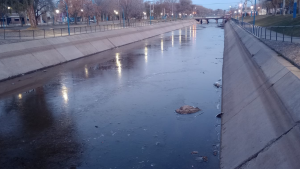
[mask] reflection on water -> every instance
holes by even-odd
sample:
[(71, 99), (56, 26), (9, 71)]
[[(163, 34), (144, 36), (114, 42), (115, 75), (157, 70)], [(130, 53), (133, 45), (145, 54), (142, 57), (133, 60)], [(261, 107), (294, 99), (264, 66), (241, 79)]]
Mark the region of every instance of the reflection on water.
[(146, 45), (145, 48), (145, 54), (144, 52), (145, 56), (145, 61), (147, 64), (148, 60), (148, 49)]
[(68, 102), (68, 91), (67, 87), (63, 84), (62, 89), (62, 96), (66, 105)]
[(182, 34), (182, 31), (183, 30), (179, 29), (179, 44), (181, 44), (181, 40), (182, 36), (181, 38)]
[(164, 49), (164, 42), (162, 38), (161, 40), (161, 49), (162, 53)]
[(187, 28), (188, 30), (187, 26), (185, 29), (185, 41), (187, 41), (188, 35), (188, 33)]
[[(176, 169), (195, 168), (219, 168), (218, 154), (214, 157), (214, 152), (219, 150), (218, 134), (220, 121), (214, 117), (221, 111), (217, 107), (220, 103), (221, 89), (215, 89), (212, 84), (221, 77), (222, 63), (221, 59), (223, 50), (223, 30), (212, 27), (197, 31), (197, 25), (188, 28), (164, 34), (162, 38), (140, 42), (133, 49), (124, 47), (107, 51), (97, 55), (77, 60), (57, 67), (49, 68), (47, 72), (58, 71), (43, 82), (38, 84), (40, 77), (36, 77), (37, 87), (25, 86), (35, 90), (16, 91), (0, 100), (0, 163), (3, 168), (124, 168), (152, 168), (165, 169), (172, 168)], [(174, 110), (185, 104), (199, 107), (204, 111), (191, 115), (183, 116), (175, 114)], [(210, 161), (204, 162), (197, 161), (198, 156), (207, 156)], [(199, 151), (199, 155), (191, 155), (191, 151)], [(201, 34), (198, 38), (196, 44), (197, 33)], [(206, 48), (213, 45), (215, 48)]]
[(122, 69), (122, 67), (119, 56), (119, 53), (116, 53), (116, 64), (118, 71), (119, 77), (121, 77)]
[(85, 68), (85, 77), (88, 78), (89, 76), (89, 71), (87, 66), (86, 64), (84, 70)]
[(0, 120), (0, 160), (1, 168), (68, 168), (74, 165), (79, 165), (78, 161), (82, 147), (74, 137), (74, 129), (75, 125), (72, 122), (67, 125), (60, 125), (71, 120), (63, 117), (60, 113), (60, 108), (55, 110), (56, 104), (61, 99), (59, 99), (54, 102), (48, 97), (56, 91), (49, 92), (45, 87), (37, 87), (29, 93), (17, 95), (19, 100), (16, 100), (14, 96), (12, 96), (0, 101), (1, 105), (0, 112), (4, 112), (7, 114), (2, 114)]
[(172, 47), (174, 47), (174, 31), (172, 31)]
[(196, 34), (197, 36), (196, 32), (197, 28), (196, 25), (193, 25), (193, 40), (196, 40)]
[(20, 99), (22, 99), (22, 94), (19, 94), (18, 97)]

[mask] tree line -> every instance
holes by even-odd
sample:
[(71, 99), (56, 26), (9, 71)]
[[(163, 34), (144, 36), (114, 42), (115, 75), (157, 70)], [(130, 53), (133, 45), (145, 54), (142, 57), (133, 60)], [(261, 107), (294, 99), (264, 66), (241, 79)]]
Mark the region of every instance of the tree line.
[(203, 16), (213, 14), (214, 11), (199, 5), (194, 5), (191, 0), (158, 0), (154, 1), (134, 0), (55, 0), (57, 1), (49, 0), (0, 0), (0, 10), (1, 18), (10, 13), (17, 13), (21, 17), (29, 19), (30, 26), (34, 28), (38, 26), (38, 18), (46, 14), (50, 14), (53, 18), (57, 11), (66, 15), (68, 9), (69, 19), (74, 18), (75, 25), (77, 22), (77, 18), (95, 18), (97, 22), (108, 18), (122, 19), (128, 20), (132, 18), (141, 19), (149, 16), (151, 10), (151, 14), (154, 18), (167, 17), (185, 17), (192, 15)]
[[(284, 15), (286, 14), (288, 10), (293, 11), (294, 1), (295, 0), (259, 0), (259, 4), (261, 4), (262, 8), (264, 8), (266, 9), (268, 14), (272, 13), (274, 15), (278, 15), (276, 14), (280, 13)], [(298, 15), (300, 11), (300, 0), (297, 0), (297, 5)], [(278, 9), (282, 9), (281, 13), (280, 11), (279, 13)], [(273, 9), (272, 11), (271, 13), (271, 9)]]

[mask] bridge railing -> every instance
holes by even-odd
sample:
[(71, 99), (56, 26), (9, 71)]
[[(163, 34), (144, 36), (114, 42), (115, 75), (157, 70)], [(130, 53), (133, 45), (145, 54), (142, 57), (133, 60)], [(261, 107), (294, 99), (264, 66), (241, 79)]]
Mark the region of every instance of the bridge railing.
[(254, 25), (246, 22), (242, 22), (236, 19), (232, 19), (234, 18), (230, 19), (236, 24), (238, 25), (248, 32), (259, 38), (271, 40), (295, 43), (300, 43), (300, 25), (288, 26), (277, 26), (263, 27)]

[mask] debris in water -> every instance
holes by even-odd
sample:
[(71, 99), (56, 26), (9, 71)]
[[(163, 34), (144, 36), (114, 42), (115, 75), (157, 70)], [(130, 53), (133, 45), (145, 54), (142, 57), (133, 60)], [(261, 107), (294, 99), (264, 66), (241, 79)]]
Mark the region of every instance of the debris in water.
[(176, 113), (181, 114), (190, 114), (195, 113), (201, 111), (201, 109), (200, 108), (187, 105), (185, 105), (176, 110)]
[(116, 132), (111, 131), (112, 136), (113, 136), (117, 133)]
[(98, 128), (98, 126), (95, 126), (95, 128)]
[(160, 145), (160, 142), (156, 142), (156, 146)]
[(203, 162), (203, 161), (206, 162), (208, 161), (208, 157), (204, 156), (199, 156), (201, 157), (196, 157), (196, 161)]
[(217, 156), (218, 153), (219, 152), (215, 150), (213, 153), (214, 156)]
[(220, 82), (216, 82), (215, 84), (214, 82), (214, 86), (218, 88), (220, 88), (222, 86), (218, 83)]
[(198, 151), (192, 151), (191, 154), (198, 154)]
[(153, 167), (156, 165), (153, 163), (150, 165)]
[(224, 113), (218, 113), (220, 114), (216, 115), (217, 118), (221, 118)]

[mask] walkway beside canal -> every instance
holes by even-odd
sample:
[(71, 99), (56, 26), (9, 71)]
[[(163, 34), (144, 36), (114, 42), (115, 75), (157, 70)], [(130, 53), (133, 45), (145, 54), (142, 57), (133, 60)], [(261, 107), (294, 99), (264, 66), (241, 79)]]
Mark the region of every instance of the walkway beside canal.
[(300, 159), (300, 132), (299, 127), (300, 113), (300, 70), (276, 53), (255, 37), (236, 25), (228, 23), (225, 27), (225, 43), (223, 73), (222, 111), (224, 114), (222, 120), (221, 145), (221, 169), (228, 169), (240, 168), (255, 169), (260, 168), (269, 169), (281, 169), (285, 168), (294, 169), (300, 168), (299, 157)]

